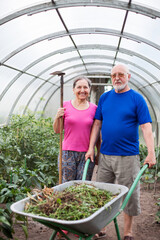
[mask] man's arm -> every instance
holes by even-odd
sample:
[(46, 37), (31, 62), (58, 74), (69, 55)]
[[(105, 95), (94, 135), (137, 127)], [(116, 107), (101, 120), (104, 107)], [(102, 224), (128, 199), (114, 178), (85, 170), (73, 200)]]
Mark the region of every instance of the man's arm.
[(143, 135), (147, 148), (148, 152), (148, 154), (144, 162), (144, 164), (149, 164), (149, 168), (150, 168), (154, 165), (156, 164), (155, 152), (154, 145), (154, 139), (152, 131), (152, 127), (151, 123), (146, 123), (141, 125), (140, 125)]
[(96, 147), (96, 151), (95, 160), (95, 164), (98, 165), (99, 158), (101, 145), (101, 134), (100, 132), (98, 139), (97, 137)]
[(102, 123), (101, 121), (96, 119), (94, 122), (91, 133), (90, 137), (90, 141), (89, 148), (85, 156), (86, 161), (89, 157), (93, 163), (94, 159), (94, 150), (98, 137), (99, 139), (100, 131)]

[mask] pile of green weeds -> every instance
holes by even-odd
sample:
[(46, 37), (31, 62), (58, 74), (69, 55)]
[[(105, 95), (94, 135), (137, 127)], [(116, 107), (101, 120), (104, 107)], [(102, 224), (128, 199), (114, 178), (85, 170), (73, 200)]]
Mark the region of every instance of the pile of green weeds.
[(103, 190), (97, 188), (92, 185), (88, 185), (83, 183), (81, 184), (73, 185), (60, 192), (49, 191), (48, 195), (44, 190), (41, 194), (37, 195), (36, 199), (30, 199), (30, 203), (25, 207), (25, 212), (47, 217), (52, 218), (64, 220), (78, 220), (83, 219), (88, 217), (114, 198), (113, 194), (109, 191)]

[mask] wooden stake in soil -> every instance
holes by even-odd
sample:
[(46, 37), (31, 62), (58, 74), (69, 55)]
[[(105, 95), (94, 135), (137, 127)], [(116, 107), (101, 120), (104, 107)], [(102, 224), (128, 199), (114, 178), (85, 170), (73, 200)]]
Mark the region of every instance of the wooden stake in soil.
[[(63, 117), (61, 117), (60, 120), (60, 145), (59, 160), (59, 184), (63, 183), (62, 182), (62, 139), (63, 135), (62, 137), (63, 133)], [(60, 80), (60, 106), (62, 109), (63, 105), (63, 76), (66, 74), (60, 71), (56, 71), (56, 72), (51, 73), (51, 75), (57, 75), (61, 77)]]

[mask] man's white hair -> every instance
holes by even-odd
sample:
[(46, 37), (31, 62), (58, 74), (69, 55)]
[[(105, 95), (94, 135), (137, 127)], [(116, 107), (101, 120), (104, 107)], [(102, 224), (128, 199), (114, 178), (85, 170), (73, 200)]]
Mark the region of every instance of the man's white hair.
[(120, 66), (124, 68), (127, 74), (128, 73), (129, 75), (130, 72), (128, 67), (127, 66), (127, 65), (119, 63), (120, 64), (115, 65), (111, 70), (112, 73), (112, 70), (116, 67)]

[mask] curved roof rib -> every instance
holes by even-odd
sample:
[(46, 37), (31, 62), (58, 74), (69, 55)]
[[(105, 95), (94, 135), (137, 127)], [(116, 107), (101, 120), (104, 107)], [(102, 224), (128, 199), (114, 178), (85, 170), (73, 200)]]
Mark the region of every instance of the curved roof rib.
[(28, 7), (12, 13), (11, 14), (4, 17), (0, 20), (0, 25), (7, 23), (7, 22), (24, 15), (31, 15), (39, 13), (44, 11), (48, 11), (54, 9), (83, 6), (96, 6), (101, 7), (114, 8), (133, 12), (147, 16), (151, 18), (160, 18), (160, 12), (154, 9), (149, 8), (145, 6), (142, 6), (137, 4), (133, 4), (133, 3), (129, 5), (128, 3), (123, 1), (109, 0), (104, 0), (106, 1), (100, 0), (96, 0), (92, 1), (88, 0), (83, 1), (73, 0), (67, 0), (69, 1), (64, 0), (61, 0), (57, 1), (53, 1), (51, 2), (34, 5), (32, 5)]
[(142, 42), (157, 49), (158, 50), (160, 50), (160, 46), (157, 44), (148, 40), (132, 34), (127, 33), (123, 33), (123, 34), (119, 31), (114, 30), (110, 29), (101, 29), (97, 28), (89, 29), (85, 28), (87, 29), (71, 29), (69, 32), (63, 31), (56, 33), (52, 33), (33, 40), (30, 42), (26, 44), (25, 44), (12, 52), (4, 58), (1, 60), (0, 64), (2, 65), (11, 58), (22, 51), (31, 46), (45, 40), (51, 40), (55, 39), (72, 35), (89, 34), (100, 34), (113, 35), (119, 37), (125, 38), (140, 43)]

